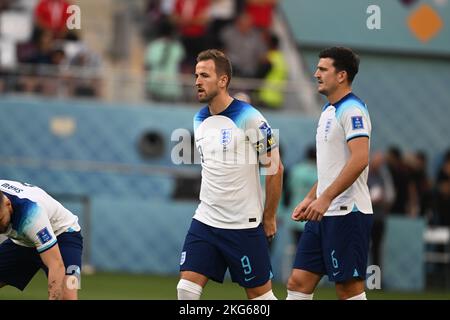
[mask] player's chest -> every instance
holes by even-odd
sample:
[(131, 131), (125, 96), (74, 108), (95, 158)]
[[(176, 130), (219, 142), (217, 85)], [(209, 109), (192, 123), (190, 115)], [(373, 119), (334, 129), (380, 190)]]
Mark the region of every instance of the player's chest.
[(232, 125), (227, 126), (213, 127), (201, 126), (196, 130), (195, 135), (195, 139), (197, 148), (202, 150), (203, 154), (223, 152), (233, 152), (241, 146), (245, 145), (247, 138), (244, 132), (240, 129)]
[(322, 113), (318, 123), (316, 134), (316, 142), (319, 144), (325, 144), (332, 143), (337, 141), (341, 141), (344, 137), (344, 132), (342, 127), (336, 117), (335, 108), (331, 106), (329, 107)]

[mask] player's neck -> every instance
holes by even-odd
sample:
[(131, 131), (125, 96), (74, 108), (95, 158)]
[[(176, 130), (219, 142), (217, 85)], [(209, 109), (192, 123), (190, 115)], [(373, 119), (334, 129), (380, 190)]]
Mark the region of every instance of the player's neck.
[(213, 115), (218, 114), (224, 111), (232, 103), (233, 99), (231, 96), (226, 93), (217, 96), (210, 102), (209, 107), (210, 113)]
[(337, 90), (333, 93), (331, 95), (327, 96), (327, 98), (330, 104), (332, 105), (336, 103), (341, 100), (341, 99), (347, 95), (352, 92), (352, 91), (351, 87), (345, 87)]

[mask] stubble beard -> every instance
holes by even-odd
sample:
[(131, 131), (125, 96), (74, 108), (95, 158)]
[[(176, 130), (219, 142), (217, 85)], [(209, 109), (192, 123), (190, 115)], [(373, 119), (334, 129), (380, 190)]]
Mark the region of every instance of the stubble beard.
[(205, 95), (203, 97), (199, 97), (198, 100), (201, 103), (209, 103), (218, 95), (217, 91), (215, 91), (208, 94), (207, 95), (205, 91)]

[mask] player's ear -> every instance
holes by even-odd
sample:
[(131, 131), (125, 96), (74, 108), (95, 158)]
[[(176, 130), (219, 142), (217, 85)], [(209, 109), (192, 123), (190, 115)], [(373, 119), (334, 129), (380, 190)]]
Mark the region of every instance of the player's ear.
[(221, 88), (225, 88), (227, 85), (228, 77), (225, 75), (223, 75), (220, 77), (219, 84)]
[(338, 77), (338, 82), (341, 83), (342, 83), (347, 80), (348, 76), (347, 72), (344, 70), (340, 71), (339, 71), (337, 75)]

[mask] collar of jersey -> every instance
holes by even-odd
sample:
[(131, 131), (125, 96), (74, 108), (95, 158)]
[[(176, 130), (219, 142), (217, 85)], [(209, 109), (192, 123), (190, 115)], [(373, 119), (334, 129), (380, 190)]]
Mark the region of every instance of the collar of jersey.
[(236, 104), (237, 99), (233, 99), (233, 101), (229, 104), (227, 108), (224, 109), (224, 110), (217, 114), (212, 115), (210, 111), (209, 106), (206, 106), (206, 110), (208, 114), (208, 118), (210, 116), (216, 116), (221, 115), (226, 116), (230, 113), (233, 112), (234, 107)]
[(350, 92), (335, 103), (333, 104), (329, 103), (329, 102), (324, 106), (322, 111), (325, 111), (328, 107), (332, 105), (337, 110), (342, 104), (344, 102), (348, 99), (356, 96), (351, 92)]

